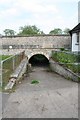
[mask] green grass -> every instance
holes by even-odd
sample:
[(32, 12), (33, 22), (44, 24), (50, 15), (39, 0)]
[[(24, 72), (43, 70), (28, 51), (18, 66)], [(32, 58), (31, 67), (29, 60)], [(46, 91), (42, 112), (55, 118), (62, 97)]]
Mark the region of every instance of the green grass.
[[(11, 73), (12, 75), (13, 69), (12, 58), (9, 59), (4, 62), (3, 61), (2, 68), (2, 78), (3, 84), (2, 88), (4, 89), (4, 88), (7, 84), (9, 80)], [(7, 57), (8, 56), (4, 57), (7, 58)]]
[[(13, 72), (18, 66), (23, 58), (22, 58), (22, 54), (20, 55), (20, 54), (13, 56), (12, 55), (0, 55), (0, 59), (5, 61), (2, 62), (2, 82), (3, 82), (2, 89), (4, 90), (5, 86), (6, 86), (10, 78), (10, 76)], [(13, 70), (13, 60), (14, 60), (14, 70)], [(8, 57), (9, 59), (7, 59)], [(10, 58), (9, 57), (10, 57)], [(7, 59), (7, 60), (6, 59)]]
[(77, 63), (80, 62), (80, 55), (73, 54), (69, 54), (65, 52), (53, 52), (52, 55), (52, 59), (57, 62), (62, 63), (63, 63), (65, 67), (69, 68), (71, 70), (76, 73), (80, 72), (80, 65), (76, 65), (73, 63)]
[[(1, 92), (1, 88), (2, 90), (8, 82), (11, 72), (12, 71), (8, 69), (11, 68), (10, 61), (9, 60), (3, 63), (2, 64), (2, 80), (3, 84), (2, 88), (0, 86), (0, 90)], [(0, 55), (0, 59), (1, 61), (6, 59), (12, 55)]]
[(0, 93), (2, 91), (2, 87), (0, 85)]
[(37, 80), (33, 80), (32, 79), (31, 84), (38, 84), (40, 82)]
[(4, 60), (8, 58), (9, 57), (11, 56), (9, 55), (0, 55), (0, 60)]
[(53, 52), (52, 54), (52, 58), (56, 61), (62, 63), (75, 63), (79, 61), (80, 59), (79, 58), (80, 56), (72, 54), (68, 54), (64, 52)]

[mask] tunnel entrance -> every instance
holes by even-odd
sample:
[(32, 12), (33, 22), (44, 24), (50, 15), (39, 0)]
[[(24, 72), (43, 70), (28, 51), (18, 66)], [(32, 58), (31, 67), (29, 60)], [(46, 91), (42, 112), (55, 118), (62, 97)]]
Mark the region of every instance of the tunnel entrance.
[(47, 59), (48, 58), (41, 54), (35, 54), (37, 55), (33, 55), (29, 60), (29, 63), (33, 66), (48, 66), (49, 64), (49, 60)]

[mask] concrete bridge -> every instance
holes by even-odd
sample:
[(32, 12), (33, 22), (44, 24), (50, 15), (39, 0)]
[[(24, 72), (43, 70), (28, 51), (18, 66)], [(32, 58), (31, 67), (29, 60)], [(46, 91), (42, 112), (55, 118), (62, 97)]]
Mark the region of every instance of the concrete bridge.
[(28, 60), (33, 56), (39, 54), (43, 55), (44, 56), (49, 60), (49, 59), (51, 55), (51, 51), (54, 49), (29, 49), (31, 50), (26, 50), (25, 52), (26, 56), (27, 54)]
[(71, 39), (69, 35), (39, 35), (35, 36), (12, 36), (14, 37), (8, 36), (2, 36), (0, 39), (0, 41), (2, 44), (3, 55), (6, 51), (6, 54), (15, 54), (18, 50), (18, 52), (24, 50), (25, 50), (25, 53), (29, 60), (32, 56), (33, 56), (37, 54), (39, 54), (44, 55), (49, 61), (50, 54), (51, 56), (51, 51), (54, 50), (59, 49), (63, 47), (66, 48), (70, 48), (71, 44)]

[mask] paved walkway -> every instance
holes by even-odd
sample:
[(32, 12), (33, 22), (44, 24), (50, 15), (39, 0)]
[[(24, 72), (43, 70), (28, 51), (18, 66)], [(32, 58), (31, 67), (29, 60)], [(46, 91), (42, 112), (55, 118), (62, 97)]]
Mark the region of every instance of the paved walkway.
[[(26, 77), (22, 82), (22, 83), (18, 85), (16, 90), (13, 94), (12, 92), (6, 103), (3, 113), (3, 117), (6, 118), (78, 118), (78, 84), (74, 82), (67, 80), (59, 75), (55, 73), (47, 71), (46, 68), (35, 68), (34, 67), (33, 72), (30, 73), (30, 76)], [(35, 85), (30, 84), (33, 79), (39, 80), (39, 84)]]
[(2, 93), (0, 91), (0, 120), (2, 119)]

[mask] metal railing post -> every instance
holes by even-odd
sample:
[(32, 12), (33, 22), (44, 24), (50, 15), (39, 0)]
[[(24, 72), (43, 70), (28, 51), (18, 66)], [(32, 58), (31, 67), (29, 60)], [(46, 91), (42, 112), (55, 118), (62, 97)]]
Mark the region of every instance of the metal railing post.
[(12, 61), (12, 67), (14, 71), (15, 68), (15, 58), (13, 56)]

